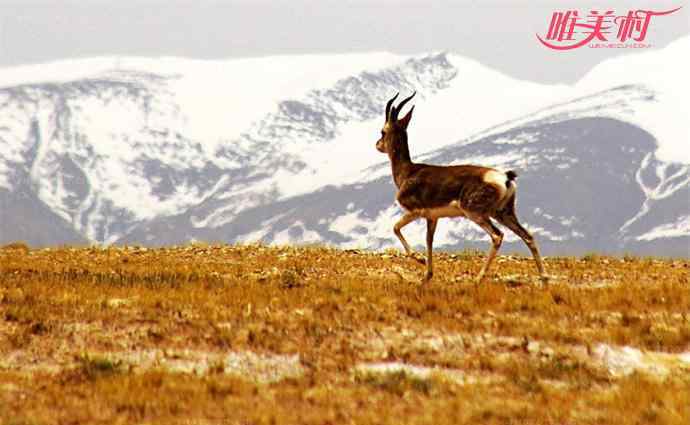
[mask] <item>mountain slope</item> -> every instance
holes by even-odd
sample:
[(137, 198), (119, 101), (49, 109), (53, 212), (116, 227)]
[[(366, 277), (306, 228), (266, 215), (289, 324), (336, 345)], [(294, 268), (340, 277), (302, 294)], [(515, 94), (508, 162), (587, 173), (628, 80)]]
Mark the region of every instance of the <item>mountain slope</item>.
[[(195, 207), (194, 225), (203, 227), (223, 225), (244, 209), (262, 204), (271, 199), (307, 192), (322, 183), (331, 166), (333, 147), (351, 149), (337, 138), (347, 129), (379, 118), (381, 107), (395, 87), (406, 90), (419, 89), (421, 99), (448, 88), (458, 73), (458, 66), (443, 53), (409, 58), (381, 54), (332, 56), (230, 61), (226, 63), (174, 60), (157, 63), (127, 58), (117, 63), (118, 69), (108, 69), (103, 60), (84, 61), (95, 69), (93, 74), (70, 81), (68, 64), (54, 64), (56, 82), (33, 81), (0, 89), (0, 142), (4, 148), (0, 163), (0, 186), (12, 192), (32, 193), (59, 218), (71, 224), (75, 232), (94, 242), (113, 243), (139, 223), (178, 214)], [(380, 159), (372, 155), (349, 156), (365, 160), (348, 168), (355, 170)], [(13, 179), (12, 172), (19, 168), (28, 168), (29, 179)], [(25, 71), (27, 81), (44, 75), (31, 67)], [(15, 72), (0, 79), (6, 82), (19, 78)], [(467, 61), (461, 63), (461, 68), (478, 65)], [(274, 78), (264, 84), (261, 74)], [(9, 237), (9, 230), (2, 229), (3, 240)], [(201, 93), (192, 97), (193, 87)], [(282, 98), (284, 91), (293, 97)], [(339, 178), (337, 170), (331, 177)]]
[[(684, 158), (688, 125), (673, 118), (687, 103), (687, 83), (682, 74), (689, 62), (677, 53), (687, 47), (689, 37), (658, 51), (624, 57), (601, 64), (575, 86), (551, 86), (516, 80), (448, 52), (411, 57), (382, 54), (280, 57), (218, 62), (168, 58), (159, 61), (126, 58), (85, 60), (78, 64), (93, 72), (78, 71), (68, 63), (0, 72), (0, 134), (0, 191), (0, 213), (13, 219), (0, 221), (0, 242), (26, 238), (41, 244), (77, 242), (167, 244), (193, 239), (230, 241), (317, 242), (375, 248), (395, 245), (390, 228), (399, 210), (393, 203), (394, 191), (385, 159), (374, 148), (382, 120), (382, 106), (393, 93), (417, 91), (415, 116), (409, 132), (411, 148), (417, 160), (434, 163), (473, 163), (519, 170), (521, 216), (544, 243), (546, 252), (627, 251), (688, 255), (689, 159)], [(442, 224), (439, 244), (453, 249), (466, 243), (484, 246), (484, 235), (469, 222), (458, 220)], [(28, 230), (36, 220), (46, 223), (37, 240)], [(16, 199), (32, 200), (30, 209), (43, 212), (37, 217), (20, 213), (28, 208)], [(667, 64), (657, 68), (641, 66), (653, 59)], [(421, 226), (410, 225), (408, 232), (421, 233)], [(636, 72), (618, 73), (632, 63)]]
[[(630, 124), (607, 118), (583, 118), (550, 124), (533, 123), (467, 144), (458, 144), (441, 149), (426, 157), (425, 162), (441, 164), (470, 163), (490, 164), (518, 171), (518, 214), (537, 236), (546, 253), (584, 253), (592, 250), (617, 253), (632, 252), (683, 255), (687, 252), (688, 237), (686, 232), (678, 238), (650, 241), (628, 225), (625, 232), (618, 231), (649, 201), (643, 189), (634, 183), (639, 170), (644, 170), (644, 162), (657, 146), (650, 134)], [(135, 229), (122, 241), (127, 243), (176, 244), (192, 238), (201, 240), (262, 241), (277, 243), (300, 242), (324, 242), (350, 247), (381, 248), (398, 245), (391, 227), (401, 212), (393, 202), (395, 190), (385, 165), (371, 171), (370, 180), (341, 186), (329, 186), (308, 194), (291, 198), (245, 211), (231, 222), (214, 229), (197, 229), (189, 225), (189, 216), (183, 215), (156, 221)], [(442, 220), (435, 245), (448, 249), (485, 248), (489, 238), (477, 227), (466, 219)], [(420, 247), (424, 240), (424, 227), (421, 221), (404, 228), (409, 240)], [(666, 199), (679, 203), (688, 200), (689, 188), (686, 184), (672, 189)], [(517, 237), (507, 234), (506, 250), (524, 250)], [(626, 140), (617, 144), (611, 140)], [(651, 210), (661, 210), (665, 205)]]

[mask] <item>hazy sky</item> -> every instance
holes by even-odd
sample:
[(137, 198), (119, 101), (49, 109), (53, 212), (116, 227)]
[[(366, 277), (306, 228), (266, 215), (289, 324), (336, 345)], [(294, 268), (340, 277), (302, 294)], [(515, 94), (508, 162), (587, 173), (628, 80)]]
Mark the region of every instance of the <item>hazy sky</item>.
[(602, 59), (629, 52), (622, 49), (579, 49), (561, 53), (541, 46), (534, 35), (546, 33), (553, 12), (557, 10), (614, 10), (618, 14), (624, 14), (630, 9), (668, 10), (683, 5), (683, 9), (671, 15), (653, 18), (646, 41), (657, 49), (690, 32), (690, 5), (688, 0), (606, 1), (512, 1), (484, 0), (368, 1), (294, 0), (290, 1), (130, 0), (0, 0), (0, 67), (68, 58), (108, 55), (177, 56), (209, 59), (280, 54), (384, 50), (401, 53), (418, 53), (441, 50), (453, 51), (476, 59), (513, 76), (543, 82), (573, 82)]

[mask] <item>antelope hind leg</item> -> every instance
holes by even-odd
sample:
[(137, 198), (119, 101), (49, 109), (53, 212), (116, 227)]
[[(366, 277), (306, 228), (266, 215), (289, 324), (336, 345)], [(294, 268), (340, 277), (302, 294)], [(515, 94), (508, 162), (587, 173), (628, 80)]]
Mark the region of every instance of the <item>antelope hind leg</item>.
[(545, 272), (539, 250), (536, 242), (531, 233), (522, 226), (513, 212), (509, 212), (494, 218), (498, 219), (497, 221), (510, 229), (514, 233), (521, 238), (531, 251), (533, 257), (540, 276), (540, 280), (544, 283), (548, 283), (548, 277)]
[(472, 217), (468, 217), (488, 233), (492, 241), (492, 245), (489, 250), (486, 260), (477, 278), (477, 283), (481, 283), (489, 269), (501, 245), (503, 238), (502, 232), (493, 224), (488, 216), (476, 216)]

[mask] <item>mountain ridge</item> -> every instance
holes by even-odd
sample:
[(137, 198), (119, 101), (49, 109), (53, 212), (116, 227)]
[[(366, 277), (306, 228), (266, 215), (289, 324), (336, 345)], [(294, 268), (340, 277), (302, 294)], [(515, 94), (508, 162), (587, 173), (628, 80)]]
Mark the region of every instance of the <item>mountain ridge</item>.
[[(466, 153), (465, 147), (484, 140), (485, 150), (449, 162), (477, 161), (489, 166), (520, 165), (528, 175), (533, 172), (525, 148), (541, 136), (530, 129), (538, 125), (559, 127), (590, 118), (613, 119), (596, 123), (612, 130), (638, 135), (633, 130), (614, 125), (614, 121), (642, 128), (635, 123), (665, 108), (666, 94), (649, 84), (627, 84), (592, 93), (570, 89), (514, 80), (447, 52), (408, 57), (381, 56), (369, 70), (365, 64), (353, 64), (338, 77), (322, 77), (324, 84), (312, 81), (301, 95), (278, 97), (257, 121), (225, 138), (220, 127), (208, 130), (217, 140), (200, 139), (188, 122), (195, 114), (178, 91), (185, 72), (162, 75), (140, 71), (110, 70), (97, 78), (0, 88), (0, 109), (5, 112), (0, 127), (3, 154), (0, 158), (0, 187), (11, 193), (22, 193), (26, 196), (2, 202), (0, 208), (8, 215), (26, 209), (17, 199), (40, 203), (73, 228), (74, 235), (40, 239), (60, 243), (61, 238), (107, 243), (151, 243), (162, 238), (150, 229), (168, 234), (176, 242), (219, 235), (227, 242), (251, 240), (258, 235), (273, 243), (303, 242), (348, 243), (344, 234), (308, 223), (277, 207), (299, 197), (328, 192), (329, 187), (365, 185), (386, 177), (385, 161), (374, 150), (382, 106), (394, 91), (419, 91), (418, 107), (409, 134), (415, 158), (446, 161), (448, 149)], [(688, 186), (688, 165), (658, 159), (659, 140), (656, 134), (645, 132), (644, 157), (618, 170), (645, 198), (627, 220), (606, 233), (626, 233), (629, 240), (650, 243), (689, 237), (680, 192)], [(555, 162), (565, 170), (579, 159), (556, 152), (538, 161)], [(533, 230), (558, 243), (557, 224), (550, 222), (551, 229), (534, 225)], [(338, 213), (337, 228), (354, 219), (346, 204)], [(276, 215), (251, 221), (245, 213), (263, 209)], [(469, 226), (453, 230), (459, 235), (476, 235)], [(2, 241), (16, 234), (3, 227), (0, 231)], [(527, 222), (539, 222), (534, 205)], [(511, 135), (500, 143), (494, 143), (496, 133)], [(381, 223), (396, 214), (387, 207)], [(652, 169), (665, 169), (654, 183)], [(542, 105), (529, 114), (524, 111), (530, 105)], [(293, 224), (274, 225), (289, 216)], [(28, 172), (21, 180), (16, 173), (23, 169)], [(493, 120), (494, 125), (472, 132)], [(484, 81), (492, 81), (494, 86), (481, 86)], [(513, 150), (499, 149), (502, 142)], [(228, 229), (233, 222), (239, 230)], [(212, 107), (217, 98), (209, 98)]]

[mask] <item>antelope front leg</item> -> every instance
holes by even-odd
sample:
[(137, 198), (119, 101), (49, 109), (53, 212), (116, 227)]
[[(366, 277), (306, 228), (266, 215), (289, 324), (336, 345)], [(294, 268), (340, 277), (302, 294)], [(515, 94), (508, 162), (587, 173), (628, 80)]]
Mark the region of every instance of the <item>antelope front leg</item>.
[(408, 224), (418, 218), (418, 215), (409, 212), (404, 214), (402, 218), (394, 225), (394, 232), (402, 244), (408, 256), (412, 256), (413, 253), (409, 245), (402, 234), (401, 229)]
[(427, 267), (427, 270), (425, 278), (423, 282), (427, 282), (430, 281), (433, 275), (432, 262), (433, 239), (436, 228), (437, 223), (437, 219), (427, 219), (427, 233), (426, 237), (427, 247), (427, 259), (426, 263)]

